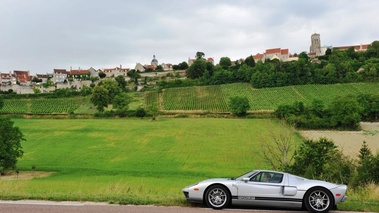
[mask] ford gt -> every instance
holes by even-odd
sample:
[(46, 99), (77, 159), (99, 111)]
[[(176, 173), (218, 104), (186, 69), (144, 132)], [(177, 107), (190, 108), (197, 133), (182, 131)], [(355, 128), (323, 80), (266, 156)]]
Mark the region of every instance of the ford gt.
[(347, 190), (347, 186), (332, 183), (324, 181), (307, 179), (287, 173), (274, 171), (262, 170), (255, 170), (234, 178), (229, 178), (209, 179), (186, 187), (182, 190), (188, 202), (193, 203), (205, 203), (209, 208), (219, 209), (224, 208), (230, 205), (245, 205), (273, 207), (300, 208), (306, 208), (309, 212), (318, 213), (325, 213), (334, 207), (339, 203), (344, 201), (348, 198), (345, 194)]

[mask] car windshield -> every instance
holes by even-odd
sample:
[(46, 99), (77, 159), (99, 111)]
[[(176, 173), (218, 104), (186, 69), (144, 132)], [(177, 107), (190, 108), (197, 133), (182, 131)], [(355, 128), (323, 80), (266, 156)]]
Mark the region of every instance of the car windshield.
[(231, 178), (237, 180), (241, 180), (246, 177), (246, 178), (250, 178), (251, 177), (260, 171), (258, 170), (255, 170), (248, 172), (236, 178)]

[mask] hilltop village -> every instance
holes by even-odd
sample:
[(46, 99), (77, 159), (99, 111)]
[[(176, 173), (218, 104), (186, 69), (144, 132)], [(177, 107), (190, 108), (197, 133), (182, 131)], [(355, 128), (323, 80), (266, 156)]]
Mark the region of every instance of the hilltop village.
[[(141, 77), (155, 77), (164, 76), (174, 71), (181, 70), (175, 73), (176, 77), (181, 78), (185, 78), (185, 74), (181, 66), (170, 63), (160, 63), (154, 54), (150, 64), (136, 63), (135, 68), (125, 68), (121, 65), (117, 67), (97, 69), (92, 67), (85, 69), (77, 68), (79, 69), (55, 69), (51, 72), (32, 75), (29, 70), (15, 70), (7, 72), (0, 72), (1, 91), (11, 91), (18, 94), (28, 94), (37, 92), (50, 92), (57, 89), (68, 88), (75, 88), (79, 91), (84, 85), (88, 86), (99, 79), (99, 74), (106, 78), (113, 78), (119, 76), (124, 76), (127, 81), (131, 78), (127, 75), (130, 71), (139, 73)], [(326, 54), (327, 50), (345, 50), (352, 48), (357, 52), (366, 51), (369, 45), (367, 44), (344, 46), (335, 47), (331, 46), (321, 46), (320, 34), (314, 33), (311, 37), (311, 44), (307, 55), (312, 59)], [(273, 48), (265, 50), (263, 53), (257, 53), (251, 56), (255, 63), (260, 61), (263, 62), (276, 59), (283, 62), (296, 61), (299, 59), (298, 54), (291, 54), (288, 48)], [(187, 62), (183, 61), (186, 67), (191, 66), (196, 59), (188, 57)], [(214, 65), (214, 58), (209, 57), (205, 60)], [(242, 61), (245, 59), (240, 59), (231, 62), (234, 64)], [(138, 84), (136, 89), (141, 89), (144, 84)]]

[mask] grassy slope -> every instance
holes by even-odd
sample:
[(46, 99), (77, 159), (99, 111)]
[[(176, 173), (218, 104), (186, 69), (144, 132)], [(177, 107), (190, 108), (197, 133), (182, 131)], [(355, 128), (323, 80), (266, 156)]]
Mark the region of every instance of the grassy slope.
[[(268, 130), (280, 125), (270, 120), (262, 119), (188, 119), (160, 119), (154, 123), (149, 120), (93, 120), (77, 119), (65, 120), (43, 119), (15, 119), (15, 125), (19, 126), (27, 140), (23, 145), (25, 153), (23, 158), (19, 161), (18, 166), (21, 170), (31, 170), (32, 164), (40, 171), (55, 171), (55, 174), (47, 178), (27, 180), (0, 181), (0, 199), (11, 198), (21, 198), (67, 200), (88, 200), (130, 203), (154, 203), (170, 205), (177, 205), (185, 201), (181, 191), (184, 186), (206, 178), (235, 176), (252, 169), (269, 167), (256, 155), (259, 148), (259, 141), (261, 137), (268, 138)], [(298, 143), (299, 137), (294, 137)]]
[[(295, 101), (301, 101), (308, 105), (315, 99), (321, 100), (327, 105), (338, 96), (352, 95), (356, 95), (364, 93), (379, 94), (378, 83), (358, 83), (344, 84), (322, 85), (305, 85), (270, 88), (254, 89), (250, 84), (244, 83), (237, 83), (233, 84), (174, 88), (165, 89), (163, 93), (158, 96), (157, 92), (146, 92), (145, 94), (138, 92), (132, 92), (128, 94), (133, 97), (133, 101), (129, 104), (129, 109), (136, 109), (140, 106), (148, 107), (152, 105), (158, 105), (160, 110), (185, 112), (194, 111), (229, 112), (228, 106), (229, 98), (235, 96), (243, 96), (247, 97), (250, 103), (250, 111), (275, 110), (280, 104), (291, 104)], [(26, 113), (45, 114), (58, 113), (67, 114), (73, 112), (76, 114), (93, 114), (97, 112), (96, 108), (90, 103), (90, 97), (77, 97), (73, 98), (45, 99), (5, 99), (3, 108), (0, 113), (10, 113), (21, 114)], [(107, 110), (113, 109), (111, 105)]]

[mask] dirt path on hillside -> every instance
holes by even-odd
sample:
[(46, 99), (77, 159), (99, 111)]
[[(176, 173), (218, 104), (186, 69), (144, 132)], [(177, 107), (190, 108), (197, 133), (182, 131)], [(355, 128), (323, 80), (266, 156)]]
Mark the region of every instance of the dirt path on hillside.
[(344, 154), (356, 158), (358, 154), (364, 140), (375, 155), (379, 150), (379, 123), (373, 123), (361, 122), (361, 131), (300, 131), (300, 133), (303, 137), (314, 140), (317, 140), (322, 137), (330, 139), (334, 141), (334, 142)]

